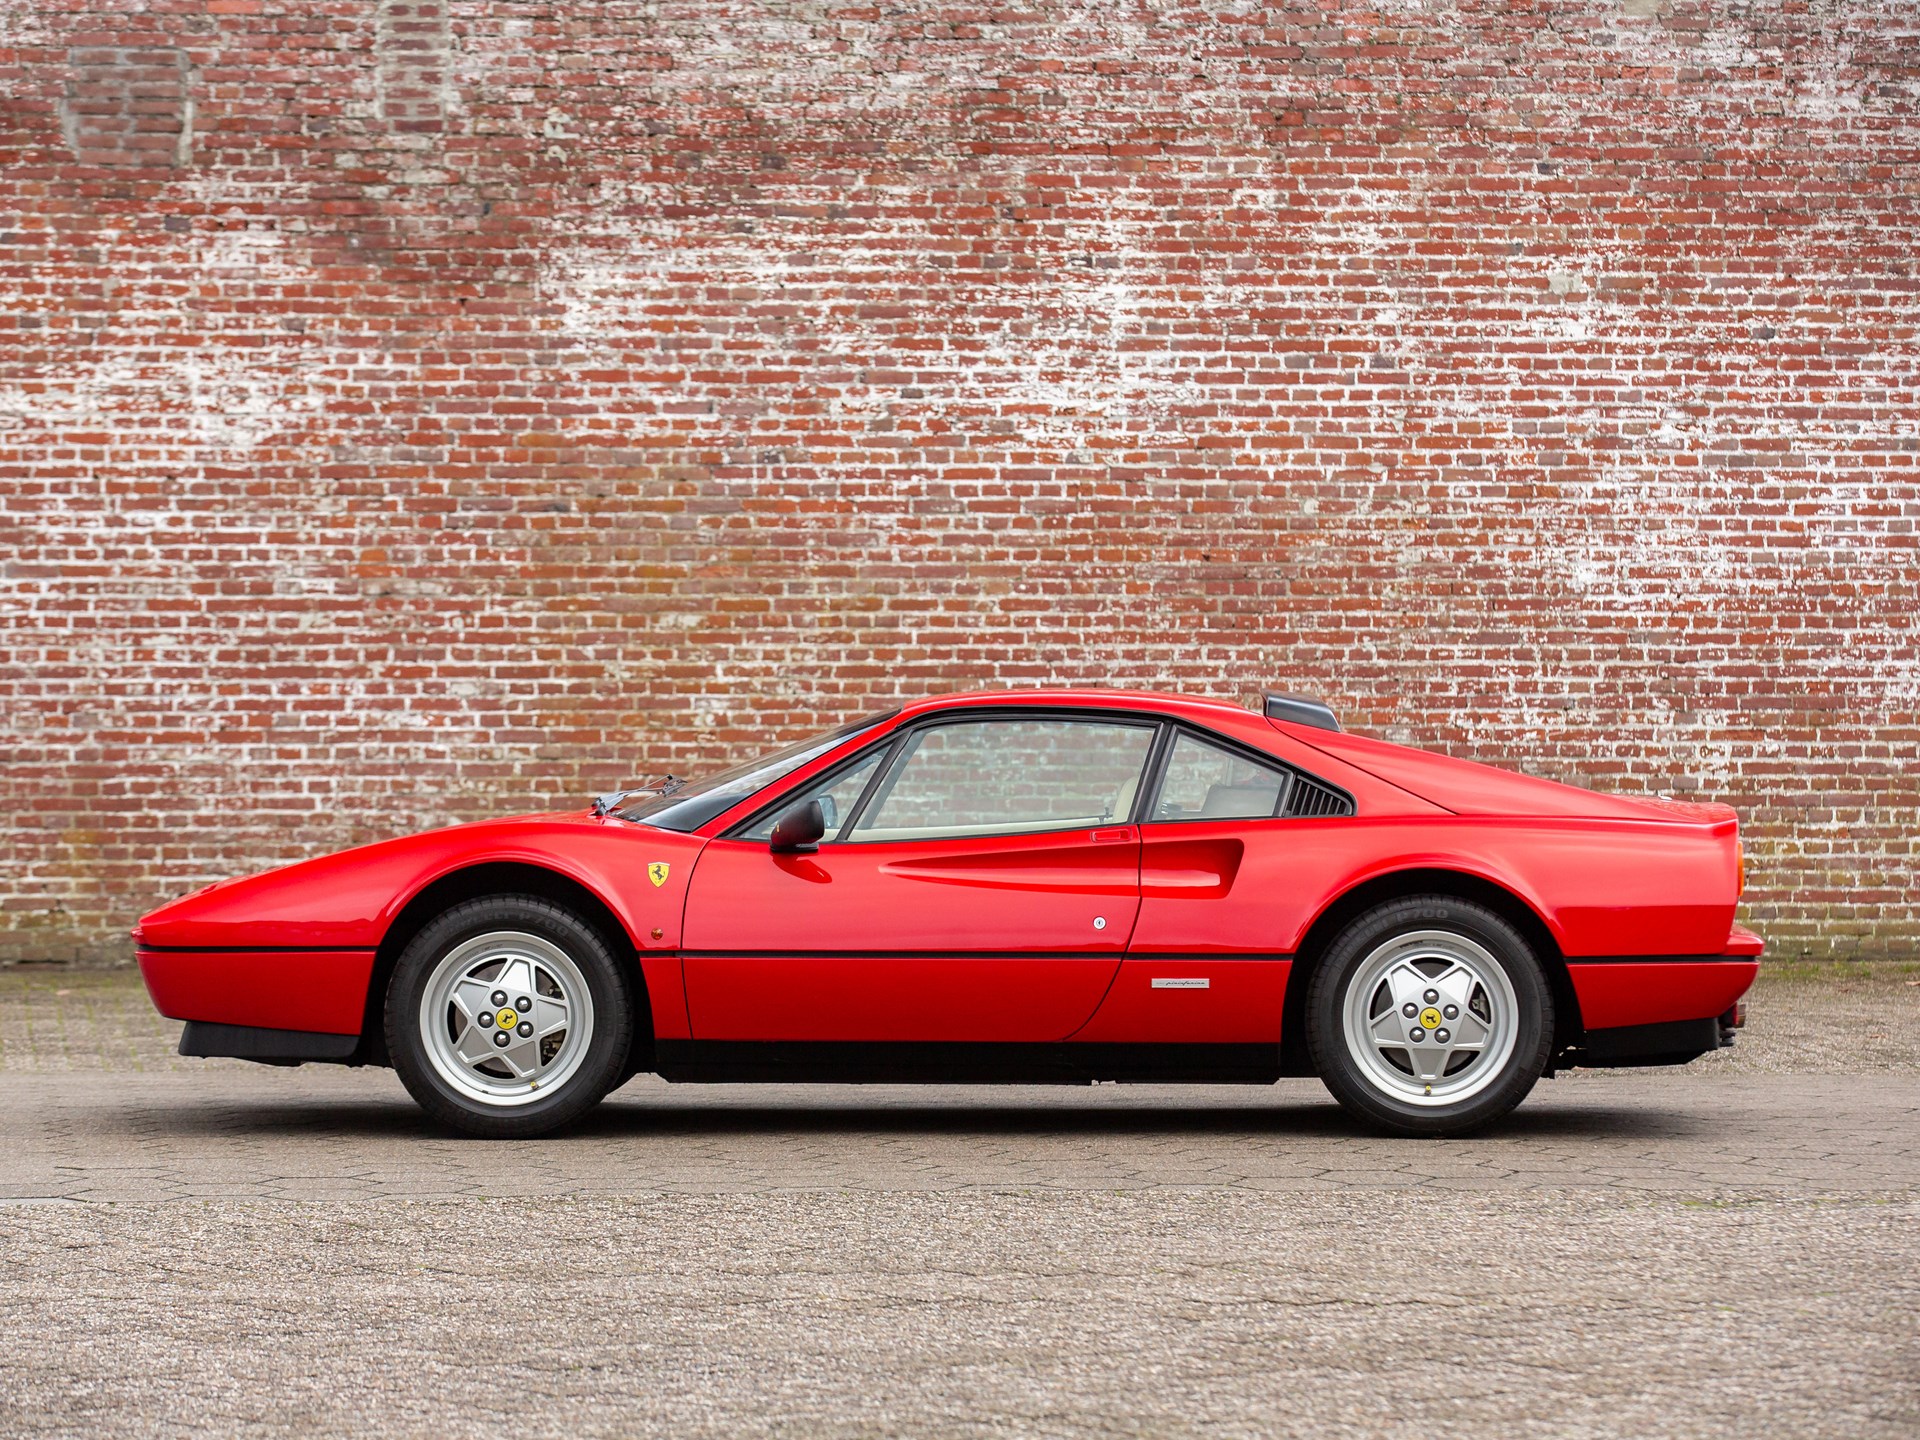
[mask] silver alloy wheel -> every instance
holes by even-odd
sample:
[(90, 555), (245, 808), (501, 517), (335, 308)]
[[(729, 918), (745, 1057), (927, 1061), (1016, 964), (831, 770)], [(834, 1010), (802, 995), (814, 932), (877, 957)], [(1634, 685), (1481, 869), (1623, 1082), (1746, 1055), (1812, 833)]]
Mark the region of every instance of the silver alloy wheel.
[(1518, 1003), (1510, 978), (1488, 950), (1462, 934), (1444, 930), (1423, 930), (1397, 935), (1369, 952), (1349, 981), (1342, 1001), (1343, 1025), (1348, 1052), (1371, 1086), (1392, 1098), (1419, 1106), (1450, 1106), (1478, 1094), (1498, 1080), (1518, 1042)]
[(585, 1058), (593, 1031), (593, 1005), (585, 976), (570, 956), (552, 941), (521, 931), (497, 931), (470, 938), (448, 952), (438, 963), (426, 983), (419, 1019), (426, 1055), (438, 1075), (459, 1094), (493, 1107), (518, 1107), (552, 1093), (576, 1072)]

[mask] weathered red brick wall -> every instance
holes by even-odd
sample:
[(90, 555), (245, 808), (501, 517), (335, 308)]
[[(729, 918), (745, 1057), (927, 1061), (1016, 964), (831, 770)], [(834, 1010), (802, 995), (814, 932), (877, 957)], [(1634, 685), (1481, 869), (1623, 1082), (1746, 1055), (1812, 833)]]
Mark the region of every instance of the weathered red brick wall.
[(659, 767), (694, 768), (910, 693), (1042, 681), (1137, 683), (1249, 698), (1267, 684), (1325, 695), (1360, 728), (1612, 789), (1715, 795), (1743, 807), (1757, 872), (1750, 911), (1784, 956), (1920, 950), (1914, 843), (1920, 794), (1920, 475), (1920, 14), (1908, 4), (1486, 3), (1249, 6), (476, 3), (28, 0), (0, 29), (0, 954), (115, 957), (140, 910), (202, 880), (409, 828), (571, 799)]

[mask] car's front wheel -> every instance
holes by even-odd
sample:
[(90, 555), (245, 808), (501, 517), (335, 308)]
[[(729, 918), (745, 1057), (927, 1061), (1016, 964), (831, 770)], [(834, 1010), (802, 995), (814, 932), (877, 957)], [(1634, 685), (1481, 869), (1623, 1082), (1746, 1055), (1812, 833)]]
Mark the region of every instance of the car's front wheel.
[(1442, 1135), (1469, 1130), (1507, 1113), (1525, 1097), (1546, 1067), (1554, 1029), (1552, 992), (1537, 957), (1515, 928), (1492, 910), (1450, 897), (1426, 896), (1393, 901), (1361, 916), (1337, 937), (1314, 973), (1308, 996), (1308, 1041), (1315, 1068), (1342, 1107), (1376, 1126), (1405, 1135)]
[(594, 929), (568, 910), (535, 896), (495, 896), (461, 903), (431, 921), (409, 944), (395, 965), (386, 1000), (386, 1039), (395, 1069), (415, 1100), (432, 1116), (466, 1132), (492, 1139), (545, 1134), (585, 1114), (621, 1079), (633, 1036), (633, 1006), (624, 980), (606, 944)]

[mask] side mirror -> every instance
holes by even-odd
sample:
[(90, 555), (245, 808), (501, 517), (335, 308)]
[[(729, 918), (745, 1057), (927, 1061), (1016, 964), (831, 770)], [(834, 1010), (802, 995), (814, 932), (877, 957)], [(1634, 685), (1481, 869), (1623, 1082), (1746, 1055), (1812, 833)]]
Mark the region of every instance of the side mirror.
[(793, 806), (779, 816), (770, 834), (769, 849), (774, 853), (805, 854), (817, 851), (819, 842), (826, 832), (825, 818), (820, 802), (816, 799)]

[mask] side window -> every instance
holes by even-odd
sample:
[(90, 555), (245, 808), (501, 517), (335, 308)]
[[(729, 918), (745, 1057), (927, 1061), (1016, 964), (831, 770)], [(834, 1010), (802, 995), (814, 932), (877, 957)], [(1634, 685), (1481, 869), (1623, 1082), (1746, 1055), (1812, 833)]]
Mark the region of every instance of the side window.
[(1290, 774), (1281, 768), (1256, 762), (1189, 734), (1181, 733), (1173, 746), (1150, 819), (1160, 821), (1273, 817), (1278, 812), (1290, 781)]
[(1097, 826), (1128, 815), (1156, 731), (1152, 725), (1057, 719), (998, 719), (936, 725), (912, 736), (846, 840), (874, 841), (1029, 832)]
[(741, 838), (765, 842), (770, 840), (773, 827), (780, 815), (792, 806), (813, 798), (821, 803), (826, 827), (826, 835), (830, 840), (849, 817), (860, 796), (888, 751), (889, 746), (881, 745), (876, 751), (853, 768), (834, 777), (817, 786), (794, 795), (774, 811), (764, 816), (750, 829), (741, 833)]

